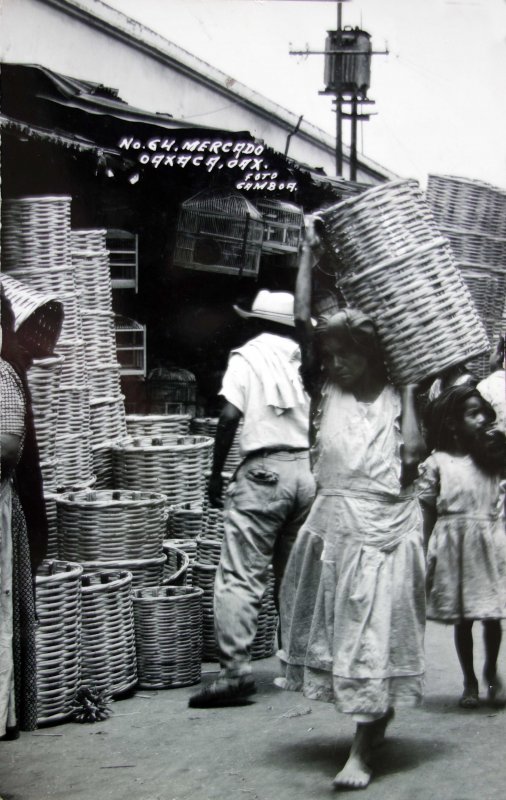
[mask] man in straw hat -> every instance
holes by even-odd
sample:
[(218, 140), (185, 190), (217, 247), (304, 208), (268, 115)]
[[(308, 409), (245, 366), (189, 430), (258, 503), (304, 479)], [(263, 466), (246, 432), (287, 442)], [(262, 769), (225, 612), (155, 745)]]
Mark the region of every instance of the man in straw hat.
[(261, 600), (268, 583), (269, 567), (273, 564), (277, 592), (292, 544), (308, 512), (314, 496), (314, 482), (309, 465), (309, 399), (304, 390), (299, 373), (300, 351), (294, 339), (294, 298), (290, 293), (261, 290), (253, 302), (251, 312), (234, 306), (235, 311), (244, 319), (254, 321), (262, 332), (231, 353), (220, 394), (226, 401), (218, 421), (208, 499), (213, 507), (222, 507), (222, 470), (240, 420), (244, 421), (239, 445), (243, 459), (228, 488), (224, 525), (224, 541), (214, 589), (215, 634), (222, 668), (218, 679), (190, 698), (190, 707), (212, 707), (239, 703), (255, 693), (256, 689), (250, 666), (250, 649), (256, 633)]

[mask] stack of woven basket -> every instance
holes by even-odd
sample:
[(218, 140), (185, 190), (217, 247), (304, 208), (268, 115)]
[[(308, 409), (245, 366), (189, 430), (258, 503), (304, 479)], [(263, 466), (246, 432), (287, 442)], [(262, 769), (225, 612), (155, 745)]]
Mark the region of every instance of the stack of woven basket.
[(112, 306), (112, 289), (108, 253), (106, 247), (106, 230), (83, 229), (71, 231), (71, 254), (76, 276), (76, 283), (80, 294), (82, 313), (82, 326), (90, 395), (90, 414), (93, 466), (98, 488), (112, 488), (112, 463), (111, 442), (126, 434), (124, 401), (120, 386), (120, 367), (117, 361), (113, 311)]
[[(240, 448), (240, 438), (243, 426), (242, 420), (238, 426), (223, 468), (224, 472), (228, 472), (233, 473), (241, 461)], [(214, 439), (216, 436), (216, 431), (218, 422), (218, 418), (212, 417), (194, 417), (191, 422), (191, 429), (193, 433), (200, 435), (209, 436)]]
[(337, 283), (348, 304), (363, 311), (373, 319), (378, 329), (391, 379), (397, 384), (416, 383), (487, 351), (489, 346), (486, 334), (447, 240), (442, 237), (429, 207), (416, 181), (404, 180), (381, 185), (318, 213), (324, 238), (329, 246), (338, 255)]
[[(468, 287), (490, 340), (493, 344), (506, 327), (505, 309), (506, 295), (506, 191), (482, 182), (453, 176), (429, 175), (427, 189), (427, 200), (443, 235), (449, 240), (464, 279)], [(472, 362), (472, 369), (482, 378), (488, 371), (488, 358), (482, 357)]]

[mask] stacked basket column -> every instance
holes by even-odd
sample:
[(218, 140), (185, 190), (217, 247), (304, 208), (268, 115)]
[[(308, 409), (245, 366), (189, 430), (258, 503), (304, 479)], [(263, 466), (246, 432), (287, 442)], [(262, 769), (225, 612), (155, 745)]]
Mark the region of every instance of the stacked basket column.
[(81, 300), (83, 335), (90, 394), (90, 418), (93, 467), (97, 480), (97, 488), (112, 488), (112, 465), (111, 442), (126, 434), (124, 402), (120, 386), (120, 367), (117, 361), (114, 316), (112, 309), (112, 288), (105, 230), (72, 230), (71, 237), (72, 261), (75, 267), (76, 281)]

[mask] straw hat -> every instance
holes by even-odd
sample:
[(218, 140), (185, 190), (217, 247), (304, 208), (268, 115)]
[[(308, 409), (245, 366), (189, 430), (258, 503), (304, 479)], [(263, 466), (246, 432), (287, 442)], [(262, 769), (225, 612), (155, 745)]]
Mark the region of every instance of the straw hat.
[(52, 354), (60, 333), (63, 320), (63, 304), (53, 295), (39, 292), (34, 290), (29, 286), (4, 273), (0, 277), (0, 282), (5, 296), (10, 302), (15, 321), (14, 327), (18, 340), (31, 355), (36, 358), (44, 358)]
[(285, 292), (272, 292), (265, 289), (261, 289), (253, 301), (251, 311), (247, 311), (234, 304), (233, 309), (244, 319), (256, 318), (294, 327), (294, 297), (291, 293)]

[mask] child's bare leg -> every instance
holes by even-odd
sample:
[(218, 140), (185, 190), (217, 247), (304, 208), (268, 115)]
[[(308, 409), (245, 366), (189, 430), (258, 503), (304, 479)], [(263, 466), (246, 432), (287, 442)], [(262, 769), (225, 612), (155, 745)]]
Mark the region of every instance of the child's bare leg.
[(503, 707), (506, 703), (506, 691), (500, 678), (497, 674), (497, 662), (502, 636), (501, 620), (491, 619), (483, 621), (483, 625), (485, 652), (484, 678), (488, 687), (488, 699), (495, 707)]
[(459, 703), (464, 708), (476, 708), (478, 705), (478, 682), (474, 671), (473, 652), (472, 620), (464, 620), (457, 624), (454, 629), (456, 650), (463, 673), (464, 679), (464, 691)]
[(376, 748), (382, 745), (384, 741), (387, 726), (391, 722), (395, 715), (394, 707), (390, 707), (384, 716), (372, 723), (373, 729), (372, 747)]
[(371, 778), (371, 770), (368, 764), (370, 758), (372, 747), (372, 742), (374, 735), (374, 722), (368, 723), (358, 723), (348, 759), (342, 770), (339, 771), (334, 779), (333, 784), (334, 788), (362, 789), (367, 787)]

